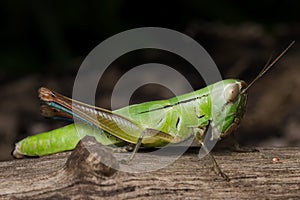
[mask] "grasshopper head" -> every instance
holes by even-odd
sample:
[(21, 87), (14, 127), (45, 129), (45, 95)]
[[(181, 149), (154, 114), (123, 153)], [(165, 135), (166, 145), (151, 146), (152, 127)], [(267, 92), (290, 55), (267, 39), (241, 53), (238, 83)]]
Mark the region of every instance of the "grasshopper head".
[(243, 91), (248, 86), (243, 80), (229, 79), (228, 80), (224, 80), (217, 83), (212, 86), (211, 91), (211, 107), (212, 111), (211, 116), (211, 124), (214, 132), (212, 136), (216, 139), (221, 137), (225, 137), (235, 130), (239, 124), (244, 114), (246, 105), (247, 97), (247, 93)]
[(210, 89), (211, 97), (211, 124), (213, 128), (213, 139), (219, 139), (220, 137), (224, 137), (228, 135), (237, 128), (242, 118), (245, 111), (246, 104), (247, 98), (247, 93), (248, 89), (270, 69), (286, 52), (296, 41), (292, 41), (273, 61), (269, 60), (265, 66), (248, 86), (244, 81), (233, 79), (229, 79), (221, 81), (212, 85)]

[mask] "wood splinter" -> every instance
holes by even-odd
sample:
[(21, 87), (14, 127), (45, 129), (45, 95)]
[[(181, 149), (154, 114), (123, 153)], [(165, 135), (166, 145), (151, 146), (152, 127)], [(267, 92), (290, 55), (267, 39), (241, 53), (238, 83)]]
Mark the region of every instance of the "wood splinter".
[(96, 141), (94, 137), (86, 136), (78, 143), (75, 149), (71, 154), (68, 159), (64, 167), (64, 169), (67, 173), (71, 173), (77, 178), (81, 180), (91, 181), (95, 181), (95, 177), (102, 179), (114, 175), (119, 167), (118, 161), (117, 160), (108, 149)]

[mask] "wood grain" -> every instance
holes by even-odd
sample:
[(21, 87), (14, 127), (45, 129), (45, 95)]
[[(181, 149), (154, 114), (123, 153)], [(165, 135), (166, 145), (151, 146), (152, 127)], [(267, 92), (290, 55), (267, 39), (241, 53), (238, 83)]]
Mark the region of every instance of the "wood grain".
[[(224, 172), (232, 179), (229, 183), (225, 181), (211, 170), (211, 163), (208, 157), (200, 160), (197, 156), (197, 149), (192, 148), (172, 164), (156, 171), (141, 173), (128, 173), (114, 170), (122, 165), (117, 160), (130, 155), (125, 153), (112, 154), (101, 145), (97, 143), (91, 138), (87, 138), (89, 145), (83, 145), (79, 143), (73, 153), (69, 152), (43, 157), (9, 161), (0, 163), (0, 199), (168, 199), (233, 199), (296, 199), (300, 197), (300, 147), (290, 148), (260, 148), (259, 152), (247, 153), (237, 153), (224, 150), (214, 151), (213, 154)], [(162, 158), (145, 152), (140, 152), (135, 160), (144, 161), (137, 166), (142, 168), (159, 165)], [(169, 154), (162, 156), (171, 157), (176, 155)]]

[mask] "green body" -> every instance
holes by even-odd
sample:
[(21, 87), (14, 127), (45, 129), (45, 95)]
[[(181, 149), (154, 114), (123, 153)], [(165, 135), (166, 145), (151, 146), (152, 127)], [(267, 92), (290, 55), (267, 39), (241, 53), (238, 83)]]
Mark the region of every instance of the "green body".
[[(178, 136), (184, 140), (191, 136), (193, 132), (193, 128), (206, 127), (209, 123), (211, 119), (213, 127), (214, 125), (220, 133), (224, 133), (229, 126), (234, 122), (235, 118), (242, 118), (242, 117), (246, 103), (246, 96), (239, 96), (235, 103), (230, 103), (224, 107), (227, 102), (223, 96), (224, 89), (229, 84), (239, 82), (239, 80), (228, 79), (211, 85), (202, 89), (166, 100), (154, 101), (133, 105), (116, 110), (114, 112), (135, 122), (144, 129), (149, 128), (161, 131), (169, 134), (173, 136)], [(161, 145), (160, 144), (154, 143), (148, 145), (156, 147)]]
[(36, 135), (30, 136), (18, 142), (15, 147), (14, 156), (22, 159), (23, 155), (30, 156), (41, 156), (65, 151), (74, 149), (80, 140), (85, 136), (93, 136), (96, 140), (104, 145), (111, 145), (122, 146), (126, 143), (124, 141), (113, 136), (109, 134), (104, 133), (102, 130), (96, 129), (88, 125), (80, 123), (74, 124), (75, 123), (47, 132), (41, 133)]
[[(87, 125), (79, 125), (79, 135), (73, 124), (47, 132), (28, 137), (17, 143), (14, 153), (15, 157), (22, 157), (23, 155), (32, 156), (40, 156), (73, 149), (82, 137), (86, 135), (92, 135), (101, 143), (105, 145), (116, 144), (120, 146), (132, 143), (136, 144), (140, 135), (142, 130), (149, 129), (157, 130), (176, 139), (174, 142), (178, 142), (183, 141), (196, 133), (199, 129), (202, 130), (200, 135), (202, 140), (207, 126), (211, 125), (215, 133), (213, 139), (219, 139), (231, 133), (239, 123), (243, 115), (246, 104), (247, 94), (241, 92), (245, 82), (234, 79), (227, 79), (208, 86), (202, 89), (189, 93), (166, 100), (153, 101), (129, 106), (113, 111), (114, 114), (124, 117), (135, 124), (137, 128), (124, 133), (112, 133), (92, 128)], [(165, 145), (171, 141), (162, 138), (156, 138), (143, 140), (142, 145), (146, 147), (160, 147)], [(231, 88), (238, 88), (239, 93), (232, 98)]]

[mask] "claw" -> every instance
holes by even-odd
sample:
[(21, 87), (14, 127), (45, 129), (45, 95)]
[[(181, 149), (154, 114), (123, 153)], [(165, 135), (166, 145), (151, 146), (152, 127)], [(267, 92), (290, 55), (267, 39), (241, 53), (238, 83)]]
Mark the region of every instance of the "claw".
[(213, 170), (217, 175), (222, 177), (225, 181), (229, 182), (230, 180), (230, 179), (226, 174), (222, 172), (220, 168), (216, 165), (214, 165)]

